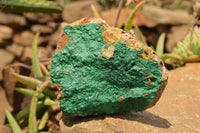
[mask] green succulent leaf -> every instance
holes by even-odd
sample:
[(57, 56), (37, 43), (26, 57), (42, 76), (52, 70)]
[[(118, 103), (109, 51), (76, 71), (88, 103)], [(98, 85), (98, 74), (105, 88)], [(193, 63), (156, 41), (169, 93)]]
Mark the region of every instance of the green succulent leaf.
[(134, 29), (136, 35), (141, 42), (146, 46), (148, 46), (145, 38), (142, 32), (139, 28), (139, 27), (135, 25), (134, 27), (135, 31)]
[(52, 100), (51, 99), (47, 97), (46, 99), (45, 97), (44, 104), (44, 105), (48, 106), (59, 105), (56, 101)]
[(181, 66), (185, 64), (187, 62), (192, 62), (199, 61), (200, 51), (200, 28), (198, 27), (194, 27), (193, 32), (191, 29), (190, 31), (187, 35), (182, 41), (178, 42), (174, 50), (171, 54), (165, 54), (162, 56), (161, 57), (165, 63), (172, 62), (177, 66)]
[[(18, 92), (26, 95), (33, 96), (35, 92), (36, 91), (24, 88), (15, 88), (14, 90)], [(39, 93), (41, 94), (37, 97), (40, 99), (44, 98), (45, 95), (43, 93)]]
[(92, 3), (91, 8), (93, 12), (94, 17), (96, 17), (101, 18), (101, 17), (94, 5)]
[[(20, 123), (20, 124), (23, 123), (23, 122), (28, 120), (29, 110), (30, 112), (30, 107), (28, 107), (24, 109), (17, 113), (17, 115), (15, 117), (16, 121)], [(46, 106), (44, 105), (42, 101), (39, 101), (37, 104), (37, 114), (44, 110), (45, 110)]]
[(34, 78), (21, 75), (14, 72), (9, 73), (19, 82), (27, 86), (33, 88), (31, 89), (36, 89), (37, 85), (41, 84), (42, 82), (41, 81)]
[(157, 43), (156, 50), (157, 55), (160, 57), (163, 55), (164, 51), (164, 47), (165, 37), (165, 33), (162, 33), (159, 38)]
[(43, 75), (40, 65), (39, 60), (37, 56), (37, 51), (38, 39), (40, 34), (41, 33), (37, 32), (34, 38), (32, 46), (32, 53), (31, 51), (32, 57), (32, 63), (34, 75), (35, 78), (39, 78), (43, 77)]
[(49, 120), (50, 115), (48, 111), (48, 109), (43, 115), (41, 119), (41, 121), (38, 127), (38, 130), (41, 130), (45, 128), (48, 118)]
[(22, 131), (20, 127), (10, 112), (6, 109), (5, 111), (7, 119), (8, 119), (10, 125), (13, 132), (14, 133), (22, 133)]

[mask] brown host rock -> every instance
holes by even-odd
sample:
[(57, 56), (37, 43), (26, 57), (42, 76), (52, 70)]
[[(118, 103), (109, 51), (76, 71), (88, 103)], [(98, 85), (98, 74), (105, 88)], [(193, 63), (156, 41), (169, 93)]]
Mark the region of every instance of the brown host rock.
[(145, 46), (136, 38), (135, 34), (129, 32), (125, 32), (120, 29), (114, 27), (110, 27), (105, 21), (97, 18), (84, 18), (80, 20), (64, 27), (61, 37), (58, 42), (57, 48), (52, 61), (50, 73), (52, 81), (58, 85), (62, 86), (60, 104), (63, 111), (67, 116), (85, 116), (92, 115), (113, 114), (118, 113), (127, 114), (133, 111), (142, 111), (155, 105), (159, 99), (167, 83), (167, 77), (166, 70), (162, 61), (151, 48)]

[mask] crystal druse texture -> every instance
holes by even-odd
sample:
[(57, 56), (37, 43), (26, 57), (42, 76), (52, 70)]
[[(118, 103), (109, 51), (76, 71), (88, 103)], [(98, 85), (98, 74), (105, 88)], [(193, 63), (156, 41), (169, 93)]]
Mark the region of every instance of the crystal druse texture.
[(156, 104), (160, 97), (167, 83), (167, 77), (166, 70), (162, 62), (152, 49), (143, 45), (136, 37), (134, 33), (125, 32), (120, 29), (108, 26), (103, 20), (96, 18), (84, 18), (76, 22), (64, 26), (61, 36), (58, 42), (56, 51), (52, 60), (50, 74), (52, 81), (60, 87), (60, 105), (64, 113), (68, 116), (82, 116), (93, 115), (112, 114), (119, 113), (126, 114), (132, 111), (142, 111)]

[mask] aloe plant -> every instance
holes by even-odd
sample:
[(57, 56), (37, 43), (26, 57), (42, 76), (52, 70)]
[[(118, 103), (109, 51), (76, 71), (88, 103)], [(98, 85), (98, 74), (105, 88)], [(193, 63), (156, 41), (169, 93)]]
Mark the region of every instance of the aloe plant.
[(194, 6), (193, 8), (194, 12), (193, 11), (193, 16), (192, 23), (193, 21), (192, 27), (188, 34), (187, 35), (184, 39), (184, 40), (178, 42), (173, 52), (171, 53), (163, 54), (161, 57), (161, 58), (165, 63), (174, 64), (177, 66), (181, 66), (188, 62), (195, 62), (200, 61), (200, 28), (196, 26), (195, 28), (195, 24), (198, 20), (197, 18), (198, 13), (200, 10), (200, 4), (198, 1)]
[(159, 38), (157, 43), (156, 52), (159, 57), (161, 57), (163, 55), (164, 51), (164, 47), (165, 37), (165, 33), (162, 33)]
[(1, 11), (10, 12), (15, 12), (19, 13), (28, 12), (34, 12), (51, 13), (61, 13), (63, 9), (63, 7), (55, 2), (51, 1), (37, 0), (1, 0), (0, 3), (0, 9)]
[[(55, 87), (51, 82), (49, 77), (48, 70), (46, 70), (45, 66), (40, 63), (38, 58), (37, 55), (37, 47), (38, 43), (39, 33), (36, 33), (32, 46), (32, 62), (34, 77), (29, 77), (12, 72), (10, 74), (19, 82), (27, 86), (32, 88), (34, 90), (32, 90), (25, 88), (15, 88), (15, 91), (27, 95), (32, 96), (32, 98), (30, 106), (23, 110), (18, 113), (15, 117), (16, 121), (20, 124), (24, 122), (24, 121), (28, 121), (29, 131), (31, 133), (35, 133), (44, 128), (49, 117), (52, 112), (48, 111), (54, 106), (58, 106), (58, 103), (56, 97), (55, 91), (50, 90), (49, 87)], [(37, 112), (43, 112), (43, 115), (41, 120), (38, 127), (37, 123)]]
[[(161, 56), (161, 60), (162, 58), (165, 63), (173, 63), (177, 66), (181, 66), (188, 62), (193, 62), (200, 61), (200, 28), (196, 27), (195, 26), (194, 30), (189, 32), (187, 36), (186, 36), (184, 40), (177, 43), (176, 47), (172, 53), (165, 54)], [(193, 32), (192, 38), (192, 42), (190, 38), (192, 33)]]

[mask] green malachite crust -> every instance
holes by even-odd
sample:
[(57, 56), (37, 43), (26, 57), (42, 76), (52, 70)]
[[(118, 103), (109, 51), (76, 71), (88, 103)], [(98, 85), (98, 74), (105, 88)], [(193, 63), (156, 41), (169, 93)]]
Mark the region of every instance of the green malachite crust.
[[(141, 54), (143, 49), (138, 50), (134, 50), (120, 41), (112, 45), (115, 47), (114, 58), (109, 59), (109, 60), (102, 57), (101, 50), (102, 46), (106, 45), (103, 39), (102, 32), (103, 28), (100, 24), (94, 23), (88, 23), (90, 24), (75, 26), (65, 26), (64, 31), (71, 42), (65, 45), (65, 47), (54, 55), (51, 66), (50, 75), (53, 82), (63, 87), (61, 91), (65, 96), (60, 100), (60, 105), (64, 113), (68, 116), (72, 116), (78, 114), (79, 116), (96, 115), (120, 113), (126, 114), (132, 111), (143, 111), (152, 101), (156, 94), (157, 90), (161, 85), (161, 80), (162, 76), (158, 62), (142, 58)], [(151, 81), (151, 86), (148, 85), (149, 78)]]

